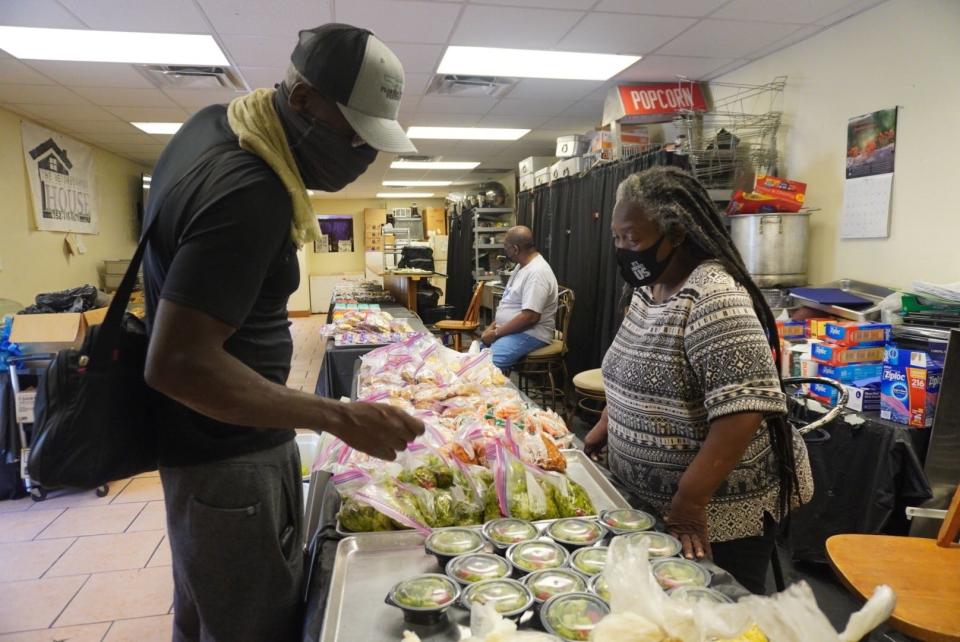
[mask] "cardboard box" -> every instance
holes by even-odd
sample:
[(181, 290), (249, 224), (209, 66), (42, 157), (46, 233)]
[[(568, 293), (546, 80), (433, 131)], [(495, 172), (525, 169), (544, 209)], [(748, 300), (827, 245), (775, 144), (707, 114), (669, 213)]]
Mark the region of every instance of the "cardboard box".
[(534, 187), (534, 177), (531, 173), (527, 175), (521, 176), (519, 178), (519, 191), (531, 191)]
[(924, 428), (932, 425), (940, 390), (943, 369), (937, 364), (930, 362), (926, 367), (902, 365), (884, 365), (881, 386), (881, 399), (880, 414), (881, 418), (910, 426)]
[(538, 170), (534, 173), (534, 186), (548, 185), (551, 181), (551, 167), (545, 167)]
[(100, 308), (83, 313), (64, 313), (21, 315), (14, 315), (10, 337), (10, 341), (19, 345), (24, 353), (58, 352), (69, 348), (79, 348), (82, 343), (88, 326), (102, 324), (108, 308)]
[(885, 347), (883, 363), (887, 365), (901, 367), (906, 367), (910, 366), (924, 368), (935, 366), (942, 366), (942, 362), (932, 357), (928, 352), (901, 348), (892, 343)]
[(829, 317), (822, 317), (818, 318), (805, 319), (806, 327), (806, 335), (808, 339), (816, 339), (821, 340), (826, 339), (826, 326), (828, 323), (836, 321), (836, 319)]
[(884, 346), (856, 347), (843, 346), (825, 341), (813, 345), (811, 353), (813, 358), (822, 364), (839, 366), (864, 363), (878, 363), (884, 360)]
[(556, 151), (555, 155), (560, 158), (567, 158), (579, 156), (586, 152), (589, 142), (585, 136), (579, 135), (569, 135), (565, 136), (561, 136), (556, 139)]
[(552, 157), (545, 157), (533, 156), (521, 160), (518, 165), (518, 173), (520, 177), (530, 174), (535, 174), (539, 171), (546, 168), (547, 170), (554, 163), (556, 159)]
[(879, 382), (882, 376), (883, 364), (872, 363), (870, 364), (858, 364), (842, 366), (835, 366), (823, 364), (819, 366), (818, 370), (819, 376), (825, 377), (831, 379), (847, 384), (863, 384)]
[[(875, 411), (880, 409), (880, 399), (881, 395), (880, 384), (877, 383), (862, 387), (845, 385), (842, 387), (848, 392), (847, 408), (859, 412)], [(815, 383), (810, 385), (809, 396), (827, 405), (836, 405), (839, 400), (839, 391), (833, 387)]]
[(806, 338), (806, 325), (805, 321), (781, 320), (777, 320), (776, 323), (778, 330), (781, 339), (792, 341)]
[(890, 342), (892, 335), (892, 325), (883, 323), (863, 322), (832, 322), (826, 324), (826, 334), (828, 339), (836, 344), (848, 346), (871, 346), (884, 345)]

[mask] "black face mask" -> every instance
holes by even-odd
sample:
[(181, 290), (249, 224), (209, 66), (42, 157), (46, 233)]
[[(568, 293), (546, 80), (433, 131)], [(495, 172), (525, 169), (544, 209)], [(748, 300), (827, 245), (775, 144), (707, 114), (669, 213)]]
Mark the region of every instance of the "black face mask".
[(302, 113), (294, 111), (289, 101), (290, 93), (282, 82), (274, 96), (274, 102), (302, 180), (308, 189), (335, 192), (353, 182), (364, 173), (377, 156), (377, 151), (366, 144), (354, 148), (349, 137)]
[(636, 251), (618, 248), (615, 252), (621, 275), (627, 284), (634, 288), (652, 284), (660, 278), (666, 269), (677, 247), (674, 247), (664, 261), (657, 261), (657, 254), (660, 247), (666, 239), (665, 234), (653, 246), (641, 251)]

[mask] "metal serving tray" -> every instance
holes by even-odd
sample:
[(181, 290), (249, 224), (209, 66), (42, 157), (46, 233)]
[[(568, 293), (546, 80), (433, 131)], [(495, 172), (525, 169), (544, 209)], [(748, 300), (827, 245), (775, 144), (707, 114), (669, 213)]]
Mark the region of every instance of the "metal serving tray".
[[(629, 504), (617, 490), (597, 466), (583, 451), (574, 449), (565, 449), (561, 451), (567, 459), (567, 468), (566, 473), (568, 477), (582, 486), (589, 496), (598, 512), (605, 510), (620, 508), (630, 508)], [(343, 530), (338, 519), (336, 527), (337, 533), (344, 537), (353, 536), (359, 534)], [(388, 537), (399, 537), (408, 533), (404, 531), (389, 531), (378, 533)]]
[(879, 305), (885, 298), (894, 293), (892, 289), (882, 286), (849, 279), (840, 279), (840, 280), (817, 286), (823, 288), (836, 288), (871, 301), (873, 305), (859, 309), (848, 308), (837, 305), (825, 305), (804, 297), (791, 293), (795, 301), (800, 305), (822, 311), (838, 317), (855, 321), (876, 321), (880, 319), (881, 311)]

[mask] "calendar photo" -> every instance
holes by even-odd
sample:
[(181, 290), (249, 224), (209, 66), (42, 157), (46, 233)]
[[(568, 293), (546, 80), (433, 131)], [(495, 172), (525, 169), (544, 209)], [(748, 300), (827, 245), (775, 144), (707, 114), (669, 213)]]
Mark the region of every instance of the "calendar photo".
[(851, 118), (848, 122), (847, 138), (846, 179), (892, 173), (894, 169), (897, 117), (897, 108), (891, 108)]

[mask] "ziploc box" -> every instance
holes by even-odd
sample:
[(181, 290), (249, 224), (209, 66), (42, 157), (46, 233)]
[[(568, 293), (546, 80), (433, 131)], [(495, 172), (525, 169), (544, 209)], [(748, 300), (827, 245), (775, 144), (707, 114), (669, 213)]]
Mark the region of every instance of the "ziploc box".
[[(857, 412), (874, 411), (879, 410), (881, 405), (881, 392), (879, 382), (870, 385), (860, 386), (853, 386), (847, 385), (843, 386), (848, 395), (846, 407)], [(836, 388), (822, 384), (814, 383), (810, 385), (809, 396), (830, 406), (836, 405), (839, 400), (839, 392)]]
[(788, 320), (777, 320), (776, 323), (780, 338), (789, 341), (801, 340), (806, 338), (806, 322), (802, 320), (798, 321)]
[(868, 322), (831, 322), (826, 325), (826, 335), (829, 340), (841, 345), (850, 346), (865, 346), (884, 345), (890, 342), (891, 338), (892, 328), (891, 324)]
[(830, 317), (826, 318), (813, 318), (805, 320), (806, 328), (806, 336), (810, 339), (826, 339), (826, 325), (837, 320)]
[(883, 361), (885, 350), (883, 346), (862, 346), (856, 347), (844, 346), (829, 342), (822, 342), (813, 345), (811, 354), (813, 358), (822, 364), (840, 366), (863, 363), (878, 363)]
[(881, 418), (916, 427), (928, 427), (932, 425), (938, 399), (943, 368), (930, 362), (927, 367), (911, 366), (884, 365), (881, 386), (881, 405), (880, 412)]
[(883, 365), (879, 363), (872, 363), (868, 364), (857, 364), (842, 366), (836, 366), (821, 364), (818, 369), (818, 375), (827, 378), (832, 379), (845, 384), (852, 384), (856, 382), (863, 383), (871, 383), (878, 382), (882, 379)]

